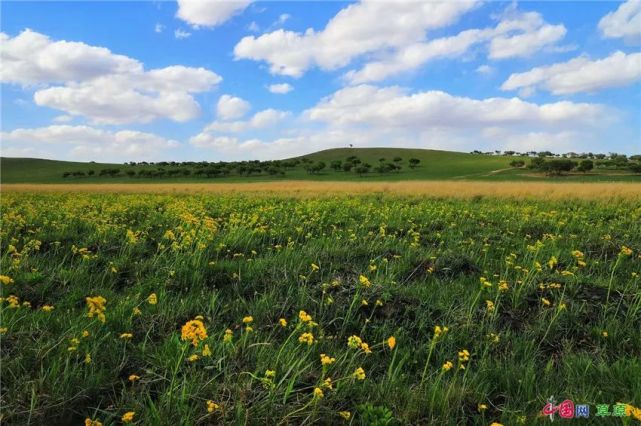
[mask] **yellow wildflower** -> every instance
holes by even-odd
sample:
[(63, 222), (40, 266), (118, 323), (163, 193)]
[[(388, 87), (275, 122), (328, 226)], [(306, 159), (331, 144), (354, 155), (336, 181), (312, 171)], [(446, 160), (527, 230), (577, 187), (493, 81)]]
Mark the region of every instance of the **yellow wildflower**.
[(231, 343), (233, 338), (233, 332), (231, 329), (227, 329), (224, 334), (223, 341), (225, 343)]
[(9, 285), (14, 283), (14, 281), (11, 277), (4, 275), (0, 275), (0, 282), (5, 285)]
[(325, 366), (333, 364), (336, 360), (336, 359), (325, 354), (321, 354), (320, 356), (320, 360), (322, 365)]
[(318, 271), (320, 269), (319, 266), (314, 263), (311, 264), (312, 271)]
[(495, 308), (495, 307), (494, 303), (490, 300), (486, 300), (486, 308), (487, 312), (491, 313), (494, 312)]
[(368, 288), (371, 286), (371, 282), (370, 281), (366, 276), (362, 275), (359, 276), (359, 281), (362, 286), (366, 288)]
[(366, 377), (365, 371), (362, 367), (358, 367), (354, 372), (352, 375), (352, 376), (358, 380), (364, 380)]
[(90, 364), (92, 361), (91, 355), (90, 353), (86, 353), (85, 356), (84, 363), (86, 364)]
[(131, 333), (121, 333), (120, 335), (120, 339), (125, 340), (131, 340), (133, 338), (133, 334)]
[(269, 379), (271, 379), (275, 378), (276, 373), (275, 370), (266, 370), (265, 373), (265, 377)]
[(198, 360), (200, 358), (199, 355), (195, 354), (192, 354), (186, 359), (190, 362), (194, 362)]
[(621, 247), (620, 254), (624, 256), (631, 256), (633, 252), (633, 250), (625, 245)]
[(312, 319), (311, 315), (307, 314), (305, 311), (301, 310), (300, 312), (299, 310), (299, 317), (300, 321), (305, 322), (303, 323), (312, 321)]
[(132, 311), (132, 312), (134, 316), (138, 316), (141, 315), (142, 312), (141, 311), (138, 307), (134, 307)]
[(394, 336), (390, 336), (387, 340), (387, 344), (389, 348), (393, 350), (396, 345), (396, 339)]
[(306, 332), (307, 333), (303, 333), (298, 339), (300, 343), (305, 343), (303, 344), (312, 345), (314, 342), (314, 337), (312, 333)]
[(252, 316), (245, 316), (242, 321), (244, 324), (248, 324), (252, 323), (254, 319), (253, 318)]
[(444, 371), (448, 371), (453, 367), (453, 363), (451, 361), (447, 361), (443, 364), (442, 368)]
[(323, 387), (327, 389), (333, 390), (333, 383), (331, 378), (329, 377), (325, 379), (323, 383)]
[(347, 411), (340, 411), (339, 414), (344, 420), (349, 420), (351, 417), (351, 412)]
[(131, 411), (130, 412), (126, 412), (122, 417), (121, 419), (123, 423), (129, 423), (133, 422), (134, 416), (135, 416), (135, 412)]
[(313, 394), (314, 398), (319, 399), (323, 398), (324, 396), (324, 394), (321, 388), (317, 387), (315, 388), (314, 389)]
[(285, 327), (287, 327), (287, 323), (288, 324), (286, 319), (284, 318), (280, 318), (279, 321), (279, 325), (284, 328)]
[(488, 407), (487, 405), (483, 403), (479, 403), (477, 406), (477, 410), (480, 412), (486, 411)]
[(140, 378), (141, 377), (135, 374), (131, 374), (130, 376), (129, 374), (128, 380), (133, 383), (139, 380)]
[(86, 426), (103, 426), (103, 423), (96, 419), (86, 418), (84, 423), (85, 425)]
[(362, 342), (362, 339), (359, 337), (355, 335), (353, 335), (348, 338), (348, 347), (355, 349), (361, 346)]
[(95, 316), (102, 322), (104, 323), (106, 319), (104, 314), (106, 310), (105, 303), (106, 305), (106, 299), (101, 296), (96, 296), (92, 297), (86, 297), (86, 303), (89, 310), (87, 317), (92, 318)]
[(205, 344), (202, 350), (202, 356), (205, 357), (209, 357), (213, 354), (212, 353), (208, 345), (206, 344)]
[(195, 319), (186, 322), (182, 327), (181, 334), (181, 339), (184, 341), (191, 341), (193, 346), (197, 346), (199, 342), (207, 338), (207, 331), (201, 319)]
[(50, 305), (43, 305), (41, 308), (42, 311), (46, 312), (50, 312), (54, 310), (54, 306)]
[(220, 405), (215, 402), (211, 400), (207, 400), (206, 404), (208, 413), (212, 413), (220, 409)]
[(152, 305), (156, 305), (158, 300), (157, 301), (157, 297), (156, 293), (153, 293), (149, 295), (147, 299), (147, 302)]

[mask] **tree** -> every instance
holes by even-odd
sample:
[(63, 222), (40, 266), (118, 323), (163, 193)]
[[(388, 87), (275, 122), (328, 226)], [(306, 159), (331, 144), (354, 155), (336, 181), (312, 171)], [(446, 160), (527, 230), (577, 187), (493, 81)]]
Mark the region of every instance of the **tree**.
[(393, 158), (393, 161), (396, 163), (400, 163), (402, 160), (403, 159), (399, 156), (397, 156)]
[(544, 163), (545, 163), (545, 159), (543, 156), (539, 156), (530, 160), (530, 164), (528, 167), (532, 169), (540, 169), (542, 168)]
[(342, 166), (342, 161), (340, 160), (335, 160), (333, 161), (332, 161), (330, 166), (334, 171), (338, 171), (341, 170)]
[(410, 158), (409, 162), (410, 168), (415, 169), (413, 168), (417, 167), (420, 162), (420, 159), (414, 158)]
[(631, 164), (629, 167), (629, 168), (632, 172), (637, 174), (641, 174), (641, 164), (637, 163), (638, 164)]
[(514, 161), (510, 162), (510, 166), (515, 168), (519, 168), (524, 166), (525, 164), (525, 162), (521, 160), (512, 160)]
[(364, 165), (360, 165), (355, 168), (356, 173), (360, 174), (358, 175), (361, 176), (369, 172), (369, 168)]
[(344, 172), (350, 172), (354, 165), (350, 162), (345, 162), (344, 164), (343, 162), (342, 168)]
[(594, 164), (592, 160), (582, 160), (577, 168), (577, 170), (582, 172), (585, 173), (593, 169), (594, 168)]
[(89, 170), (87, 173), (88, 176), (93, 176), (95, 173), (95, 171), (93, 170)]
[(560, 176), (564, 172), (568, 172), (576, 167), (577, 163), (568, 159), (561, 159), (557, 160), (551, 160), (544, 162), (542, 169), (549, 175), (553, 175)]
[(127, 176), (130, 176), (128, 177), (133, 178), (136, 174), (135, 170), (131, 170), (131, 169), (126, 171)]

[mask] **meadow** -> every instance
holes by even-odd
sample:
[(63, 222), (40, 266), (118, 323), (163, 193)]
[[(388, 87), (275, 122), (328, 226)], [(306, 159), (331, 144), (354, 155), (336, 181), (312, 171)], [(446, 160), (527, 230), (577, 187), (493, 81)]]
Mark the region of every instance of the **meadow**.
[(637, 424), (641, 419), (641, 208), (634, 185), (619, 191), (592, 188), (592, 197), (577, 187), (549, 199), (526, 197), (517, 188), (501, 199), (496, 188), (460, 196), (419, 196), (393, 188), (381, 193), (278, 194), (258, 188), (262, 195), (232, 191), (169, 194), (67, 191), (46, 193), (7, 191), (3, 184), (1, 241), (0, 410), (2, 424), (84, 424), (90, 426), (118, 424), (351, 424), (355, 425), (418, 424), (546, 424), (541, 412), (549, 397), (591, 405), (590, 420), (573, 420), (582, 425), (608, 410), (608, 416), (596, 418), (599, 424)]

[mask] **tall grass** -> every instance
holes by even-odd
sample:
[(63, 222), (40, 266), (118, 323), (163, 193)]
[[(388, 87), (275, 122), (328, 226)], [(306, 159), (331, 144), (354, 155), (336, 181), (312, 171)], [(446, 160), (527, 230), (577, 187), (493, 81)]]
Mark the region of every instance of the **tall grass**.
[[(45, 194), (4, 192), (3, 197), (0, 265), (3, 272), (0, 340), (3, 424), (81, 424), (87, 418), (118, 425), (127, 411), (138, 424), (491, 424), (544, 424), (540, 411), (549, 396), (590, 404), (641, 404), (641, 256), (641, 208), (636, 200), (597, 201), (477, 198), (468, 196), (433, 199), (392, 194), (304, 197), (240, 194)], [(97, 314), (89, 318), (86, 297), (104, 297), (104, 323)], [(200, 321), (208, 336), (184, 333), (183, 326), (191, 320)], [(412, 192), (423, 186), (390, 186), (392, 193)], [(513, 188), (510, 197), (522, 194)]]

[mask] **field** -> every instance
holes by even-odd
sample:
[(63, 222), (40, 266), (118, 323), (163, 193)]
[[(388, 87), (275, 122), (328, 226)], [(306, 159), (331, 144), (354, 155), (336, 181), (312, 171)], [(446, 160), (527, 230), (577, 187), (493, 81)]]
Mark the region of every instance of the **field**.
[[(142, 170), (157, 170), (159, 165), (133, 165), (74, 162), (21, 158), (0, 158), (0, 168), (2, 175), (2, 182), (6, 184), (21, 183), (109, 184), (114, 183), (195, 183), (215, 182), (235, 183), (300, 180), (316, 181), (387, 182), (391, 181), (444, 180), (469, 181), (473, 180), (490, 181), (567, 182), (622, 181), (641, 182), (641, 174), (634, 174), (627, 170), (616, 170), (604, 168), (596, 168), (589, 173), (573, 172), (560, 177), (552, 178), (525, 168), (511, 168), (510, 163), (515, 160), (530, 161), (525, 157), (494, 155), (482, 155), (448, 151), (417, 149), (385, 148), (343, 148), (316, 152), (296, 159), (304, 158), (312, 162), (324, 162), (327, 166), (320, 173), (309, 174), (302, 163), (287, 169), (284, 175), (255, 174), (250, 176), (239, 176), (236, 172), (226, 176), (207, 177), (195, 175), (197, 168), (190, 167), (190, 177), (165, 176), (161, 178), (137, 177), (132, 178), (125, 175), (127, 171), (138, 173)], [(369, 173), (362, 175), (352, 172), (337, 171), (330, 169), (331, 161), (344, 161), (351, 156), (356, 156), (363, 162), (374, 166)], [(380, 173), (373, 171), (383, 157), (388, 164), (396, 157), (403, 159), (398, 163), (402, 168), (399, 172)], [(115, 177), (99, 176), (100, 170), (119, 167), (121, 174)], [(64, 172), (84, 172), (93, 171), (96, 175), (63, 178)], [(409, 161), (412, 157), (421, 161), (417, 167), (410, 167)], [(167, 170), (182, 168), (179, 166), (162, 166)]]
[[(58, 193), (16, 192), (35, 188), (3, 186), (1, 246), (1, 420), (3, 424), (81, 424), (91, 418), (107, 425), (130, 421), (140, 424), (373, 424), (549, 424), (540, 414), (549, 397), (590, 405), (591, 420), (604, 424), (631, 424), (641, 420), (641, 209), (636, 185), (598, 188), (578, 185), (549, 199), (526, 197), (522, 186), (503, 191), (494, 187), (440, 195), (438, 182), (424, 192), (436, 197), (409, 195), (420, 186), (401, 191), (392, 185), (376, 194), (361, 192), (316, 195), (303, 185), (285, 195), (259, 187), (260, 194), (229, 190), (211, 194), (169, 184), (168, 194), (124, 193), (126, 184), (101, 193), (78, 191), (69, 187)], [(598, 404), (607, 404), (610, 416), (595, 419)]]

